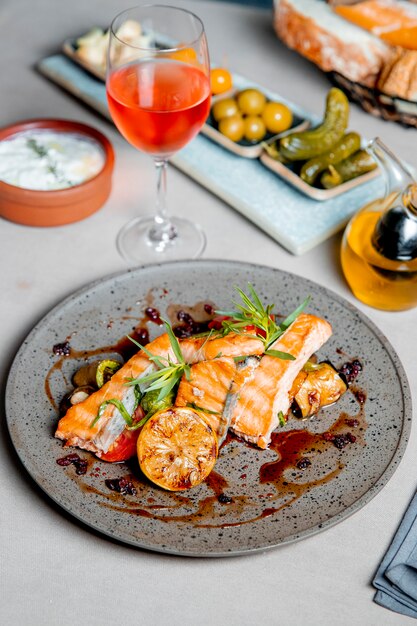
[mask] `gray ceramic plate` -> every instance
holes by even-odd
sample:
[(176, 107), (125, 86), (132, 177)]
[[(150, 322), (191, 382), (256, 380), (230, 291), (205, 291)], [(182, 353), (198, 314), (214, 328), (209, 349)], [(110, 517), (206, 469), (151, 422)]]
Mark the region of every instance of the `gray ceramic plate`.
[[(303, 278), (270, 268), (226, 261), (188, 262), (141, 268), (98, 281), (69, 297), (49, 313), (33, 330), (20, 348), (10, 372), (6, 395), (7, 420), (13, 443), (26, 469), (42, 489), (67, 512), (104, 534), (134, 546), (163, 552), (195, 556), (235, 555), (273, 547), (312, 535), (344, 519), (367, 503), (383, 486), (394, 472), (404, 452), (411, 424), (410, 394), (405, 374), (396, 354), (386, 339), (370, 321), (352, 305), (324, 288)], [(275, 450), (262, 451), (231, 438), (224, 447), (210, 480), (188, 493), (177, 495), (162, 491), (148, 483), (134, 466), (106, 463), (81, 450), (79, 455), (88, 460), (88, 473), (77, 477), (74, 466), (60, 467), (55, 461), (64, 455), (61, 442), (52, 438), (58, 414), (46, 393), (45, 380), (49, 371), (49, 392), (57, 402), (70, 387), (70, 378), (83, 358), (61, 358), (53, 354), (52, 346), (69, 338), (73, 351), (90, 351), (114, 344), (141, 321), (144, 307), (151, 302), (165, 315), (169, 304), (188, 305), (211, 301), (222, 309), (231, 307), (232, 285), (246, 286), (250, 280), (266, 302), (275, 302), (278, 313), (288, 312), (309, 294), (313, 297), (308, 310), (329, 319), (334, 329), (334, 335), (319, 353), (322, 358), (331, 360), (337, 367), (355, 358), (361, 361), (363, 369), (352, 388), (337, 404), (322, 410), (320, 417), (308, 422), (291, 419), (276, 437), (274, 448), (284, 454), (280, 463)], [(130, 476), (137, 490), (136, 496), (118, 494), (107, 488), (105, 479)], [(351, 435), (348, 445), (338, 448), (335, 443), (346, 443), (347, 432)], [(150, 325), (155, 334), (159, 327)]]

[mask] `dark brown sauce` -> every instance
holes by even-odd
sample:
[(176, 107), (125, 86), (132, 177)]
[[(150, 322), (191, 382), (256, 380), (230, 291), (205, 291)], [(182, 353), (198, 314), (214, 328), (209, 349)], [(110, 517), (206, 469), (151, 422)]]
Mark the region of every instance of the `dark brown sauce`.
[[(276, 514), (293, 503), (310, 490), (331, 481), (342, 472), (349, 450), (365, 445), (364, 434), (367, 426), (364, 415), (364, 405), (359, 402), (359, 412), (352, 416), (344, 412), (340, 413), (330, 429), (326, 432), (314, 433), (307, 429), (273, 433), (270, 448), (278, 456), (275, 460), (262, 463), (262, 451), (259, 451), (258, 485), (268, 485), (272, 489), (260, 497), (268, 505), (258, 511), (262, 503), (246, 492), (242, 484), (238, 485), (234, 476), (228, 480), (217, 471), (213, 471), (204, 483), (212, 494), (204, 496), (198, 502), (182, 493), (163, 493), (168, 502), (162, 505), (154, 502), (158, 492), (141, 474), (136, 462), (129, 463), (132, 472), (123, 477), (135, 484), (138, 494), (136, 498), (126, 497), (106, 489), (100, 489), (86, 482), (86, 477), (74, 476), (83, 492), (96, 494), (102, 497), (101, 505), (114, 511), (158, 520), (165, 523), (187, 523), (200, 528), (227, 528), (253, 523)], [(325, 454), (330, 454), (331, 464), (322, 476), (313, 478), (308, 473)], [(354, 431), (356, 441), (340, 451), (333, 445), (331, 437), (342, 435)], [(222, 446), (223, 455), (228, 453), (223, 449), (232, 443), (255, 449), (252, 445), (237, 439), (234, 435), (229, 434)], [(178, 511), (185, 506), (193, 511), (182, 514)], [(224, 520), (231, 510), (235, 521)], [(298, 465), (300, 460), (309, 462)], [(250, 514), (257, 507), (256, 515)]]

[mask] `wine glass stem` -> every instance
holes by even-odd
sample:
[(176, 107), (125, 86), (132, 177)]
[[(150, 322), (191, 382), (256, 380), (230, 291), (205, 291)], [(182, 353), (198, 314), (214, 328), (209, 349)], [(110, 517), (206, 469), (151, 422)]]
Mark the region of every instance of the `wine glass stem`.
[(152, 242), (161, 243), (167, 243), (173, 240), (177, 237), (177, 230), (169, 219), (167, 213), (166, 199), (167, 191), (167, 171), (168, 163), (166, 159), (155, 159), (154, 161), (156, 169), (157, 179), (156, 213), (154, 220), (154, 224), (149, 232), (149, 236)]

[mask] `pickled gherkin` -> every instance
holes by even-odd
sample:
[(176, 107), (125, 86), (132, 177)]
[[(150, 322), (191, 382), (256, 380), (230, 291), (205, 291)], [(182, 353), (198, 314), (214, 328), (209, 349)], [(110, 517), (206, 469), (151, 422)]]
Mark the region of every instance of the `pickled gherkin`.
[(374, 170), (377, 166), (370, 154), (365, 150), (359, 150), (339, 163), (334, 165), (329, 165), (329, 169), (323, 173), (320, 180), (323, 187), (327, 189), (330, 189), (364, 174)]
[(280, 143), (280, 151), (283, 157), (291, 161), (298, 161), (310, 159), (330, 150), (343, 136), (348, 125), (349, 113), (349, 103), (345, 94), (339, 88), (332, 88), (329, 92), (327, 97), (325, 114), (323, 122), (314, 129), (291, 134), (283, 138)]
[(329, 151), (311, 159), (304, 164), (301, 169), (300, 176), (304, 181), (310, 185), (313, 185), (319, 174), (329, 167), (329, 165), (337, 164), (359, 150), (361, 145), (361, 139), (359, 134), (355, 132), (351, 132), (344, 135), (341, 140), (334, 145)]

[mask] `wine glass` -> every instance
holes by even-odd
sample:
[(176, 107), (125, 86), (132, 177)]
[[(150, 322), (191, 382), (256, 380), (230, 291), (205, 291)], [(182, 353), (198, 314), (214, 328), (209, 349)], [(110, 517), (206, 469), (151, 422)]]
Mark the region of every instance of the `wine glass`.
[(204, 233), (197, 224), (181, 218), (168, 216), (166, 204), (166, 179), (168, 159), (187, 144), (200, 130), (209, 113), (211, 99), (209, 57), (203, 22), (191, 12), (175, 7), (160, 5), (149, 5), (132, 8), (121, 13), (113, 20), (110, 30), (106, 85), (107, 96), (110, 113), (118, 129), (131, 145), (153, 157), (157, 176), (157, 191), (156, 212), (154, 216), (136, 218), (123, 227), (117, 238), (118, 250), (127, 261), (137, 263), (157, 262), (198, 257), (204, 249), (206, 241)]

